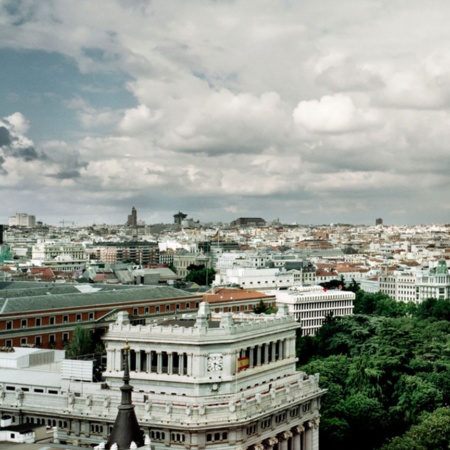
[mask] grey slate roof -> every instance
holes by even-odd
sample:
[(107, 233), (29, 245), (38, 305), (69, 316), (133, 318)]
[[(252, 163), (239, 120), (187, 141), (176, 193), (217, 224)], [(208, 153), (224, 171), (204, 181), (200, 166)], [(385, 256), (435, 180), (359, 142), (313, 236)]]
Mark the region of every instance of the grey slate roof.
[(189, 297), (196, 297), (184, 291), (166, 286), (146, 286), (138, 287), (134, 286), (130, 287), (126, 286), (117, 286), (114, 288), (102, 289), (102, 292), (88, 293), (74, 293), (58, 294), (27, 296), (22, 297), (0, 298), (0, 314), (9, 314), (54, 309), (60, 309), (95, 305), (112, 304), (122, 305), (127, 302)]

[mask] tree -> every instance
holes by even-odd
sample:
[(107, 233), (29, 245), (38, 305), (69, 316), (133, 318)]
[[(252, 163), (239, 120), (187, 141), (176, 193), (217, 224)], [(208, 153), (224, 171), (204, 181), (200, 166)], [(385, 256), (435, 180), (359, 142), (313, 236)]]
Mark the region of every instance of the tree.
[(253, 307), (253, 312), (256, 314), (273, 314), (277, 312), (277, 308), (275, 307), (269, 306), (265, 303), (264, 303), (262, 299), (261, 299), (258, 305)]
[(72, 338), (69, 342), (66, 347), (66, 354), (68, 358), (76, 357), (92, 353), (95, 351), (95, 344), (92, 331), (79, 325), (75, 329)]
[[(214, 279), (216, 273), (214, 269), (210, 268), (203, 267), (199, 269), (191, 269), (185, 278), (185, 281), (189, 282), (193, 282), (197, 284), (202, 286), (207, 285), (209, 286)], [(189, 267), (193, 267), (191, 265), (187, 268), (189, 271)], [(195, 266), (198, 267), (200, 266)]]

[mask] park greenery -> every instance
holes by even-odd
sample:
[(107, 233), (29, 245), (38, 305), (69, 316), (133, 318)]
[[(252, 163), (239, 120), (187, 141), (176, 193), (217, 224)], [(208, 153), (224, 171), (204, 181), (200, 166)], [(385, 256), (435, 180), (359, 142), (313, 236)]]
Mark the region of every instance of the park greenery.
[(297, 352), (299, 359), (299, 369), (308, 373), (320, 373), (320, 386), (328, 390), (322, 400), (320, 434), (320, 450), (343, 448), (350, 450), (414, 450), (447, 449), (450, 441), (450, 330), (450, 299), (429, 299), (420, 304), (397, 302), (382, 293), (370, 294), (357, 290), (354, 305), (354, 316), (334, 317), (330, 313), (316, 336), (299, 336), (297, 340)]
[(205, 265), (196, 265), (192, 264), (187, 267), (188, 273), (184, 280), (187, 282), (192, 282), (197, 284), (201, 286), (209, 286), (214, 279), (216, 273), (214, 269), (210, 268), (206, 268)]

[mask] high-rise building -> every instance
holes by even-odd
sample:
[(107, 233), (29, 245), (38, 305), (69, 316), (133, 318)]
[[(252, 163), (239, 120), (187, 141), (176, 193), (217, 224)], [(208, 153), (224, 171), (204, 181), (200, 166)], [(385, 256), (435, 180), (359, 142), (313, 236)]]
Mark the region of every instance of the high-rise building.
[(127, 224), (127, 226), (134, 227), (138, 226), (137, 225), (137, 211), (135, 207), (132, 207), (131, 213), (132, 214), (128, 215)]
[(13, 216), (9, 217), (9, 226), (30, 227), (34, 227), (36, 224), (36, 219), (34, 215), (29, 215), (25, 213), (17, 213)]
[(375, 225), (383, 225), (383, 219), (381, 218), (377, 218), (375, 221)]

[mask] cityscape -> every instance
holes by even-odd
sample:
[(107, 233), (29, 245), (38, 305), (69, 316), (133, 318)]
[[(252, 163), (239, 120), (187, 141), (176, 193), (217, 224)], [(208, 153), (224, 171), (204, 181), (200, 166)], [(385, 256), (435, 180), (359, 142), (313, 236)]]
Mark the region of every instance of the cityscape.
[[(347, 321), (348, 333), (367, 313), (379, 321), (384, 314), (394, 317), (421, 313), (431, 300), (442, 302), (446, 324), (450, 318), (450, 277), (447, 264), (450, 258), (450, 225), (397, 226), (384, 224), (383, 218), (375, 218), (372, 225), (333, 224), (316, 226), (284, 224), (278, 220), (267, 221), (261, 217), (239, 217), (229, 223), (202, 223), (181, 211), (174, 213), (169, 224), (145, 224), (135, 206), (123, 214), (123, 224), (82, 226), (62, 222), (57, 226), (46, 225), (30, 213), (15, 213), (0, 229), (0, 355), (1, 397), (2, 427), (10, 433), (13, 442), (43, 442), (50, 438), (42, 431), (52, 427), (53, 444), (129, 448), (132, 444), (144, 448), (192, 448), (305, 449), (332, 448), (337, 438), (330, 424), (327, 396), (336, 396), (325, 365), (314, 362), (323, 351), (316, 345), (323, 340), (323, 332)], [(338, 435), (347, 448), (382, 448), (381, 432), (362, 428), (361, 435)], [(445, 404), (446, 388), (428, 386), (437, 397), (420, 406), (426, 412)], [(134, 395), (125, 394), (130, 384), (134, 387)], [(377, 312), (377, 308), (392, 308), (389, 313)], [(319, 423), (325, 423), (326, 431), (322, 433)], [(383, 431), (392, 439), (397, 433)]]
[(450, 439), (450, 287), (449, 148), (450, 98), (449, 3), (441, 0), (394, 2), (386, 0), (297, 1), (245, 0), (0, 0), (0, 450), (335, 450), (448, 450)]

